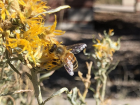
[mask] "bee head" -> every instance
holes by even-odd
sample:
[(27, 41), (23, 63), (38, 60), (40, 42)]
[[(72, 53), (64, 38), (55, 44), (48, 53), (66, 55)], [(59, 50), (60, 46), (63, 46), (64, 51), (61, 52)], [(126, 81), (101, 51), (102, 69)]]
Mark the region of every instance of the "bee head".
[(57, 48), (57, 45), (55, 44), (54, 43), (49, 51), (50, 53), (54, 52)]
[(49, 51), (51, 53), (56, 52), (54, 53), (62, 55), (64, 52), (64, 48), (63, 50), (62, 46), (58, 46), (55, 44), (54, 43)]
[(64, 53), (64, 49), (60, 46), (58, 48), (57, 46), (56, 53), (62, 55)]

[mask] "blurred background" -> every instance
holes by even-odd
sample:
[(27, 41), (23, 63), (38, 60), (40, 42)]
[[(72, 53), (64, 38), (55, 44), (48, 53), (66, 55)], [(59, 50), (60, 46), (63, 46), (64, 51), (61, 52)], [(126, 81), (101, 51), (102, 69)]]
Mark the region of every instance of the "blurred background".
[[(140, 0), (46, 0), (48, 5), (52, 8), (55, 8), (62, 5), (69, 5), (72, 7), (69, 9), (59, 11), (61, 12), (56, 13), (57, 17), (57, 23), (58, 21), (57, 29), (65, 30), (67, 32), (63, 35), (58, 37), (59, 40), (63, 42), (64, 45), (70, 45), (78, 43), (87, 43), (87, 52), (94, 52), (92, 40), (94, 38), (98, 38), (98, 33), (104, 34), (103, 33), (104, 30), (108, 31), (110, 29), (114, 29), (115, 34), (112, 38), (113, 40), (117, 40), (117, 38), (121, 37), (121, 49), (114, 54), (114, 61), (120, 61), (116, 69), (111, 72), (109, 76), (107, 86), (106, 97), (118, 99), (133, 98), (140, 98)], [(44, 85), (47, 86), (47, 93), (53, 92), (63, 87), (67, 87), (70, 89), (77, 87), (82, 91), (84, 90), (84, 85), (81, 81), (77, 80), (77, 72), (74, 73), (76, 74), (72, 77), (67, 73), (63, 66), (60, 70), (56, 70), (54, 74), (48, 79), (43, 81)], [(82, 52), (74, 56), (78, 57), (77, 58), (79, 66), (78, 68), (85, 76), (87, 72), (85, 61), (90, 61), (93, 59), (88, 59)], [(53, 14), (45, 17), (46, 21), (46, 25), (53, 24), (55, 19)], [(92, 75), (91, 81), (93, 88), (95, 86), (94, 75)], [(89, 98), (93, 97), (93, 92), (89, 90), (87, 97)], [(49, 94), (44, 94), (45, 96)]]

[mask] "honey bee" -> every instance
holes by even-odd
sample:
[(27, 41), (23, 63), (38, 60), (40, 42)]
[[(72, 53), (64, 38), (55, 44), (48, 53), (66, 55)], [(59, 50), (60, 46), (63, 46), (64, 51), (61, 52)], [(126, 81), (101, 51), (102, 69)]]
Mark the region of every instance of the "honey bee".
[[(73, 55), (76, 54), (82, 51), (87, 45), (83, 43), (79, 43), (79, 44), (70, 45), (70, 46), (59, 45), (53, 44), (49, 50), (50, 55), (51, 54), (54, 54), (56, 57), (54, 59), (50, 59), (48, 62), (50, 63), (46, 66), (48, 67), (44, 67), (48, 70), (52, 70), (52, 68), (54, 68), (58, 66), (60, 66), (58, 67), (64, 66), (66, 70), (69, 74), (69, 75), (73, 76), (74, 75), (74, 71), (77, 69), (78, 65), (78, 63), (76, 57)], [(44, 65), (46, 65), (45, 63)]]

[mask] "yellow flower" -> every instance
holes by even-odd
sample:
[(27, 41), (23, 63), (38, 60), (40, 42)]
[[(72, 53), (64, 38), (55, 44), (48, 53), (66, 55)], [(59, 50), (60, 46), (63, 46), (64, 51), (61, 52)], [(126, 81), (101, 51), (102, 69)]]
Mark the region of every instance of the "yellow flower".
[(98, 59), (100, 59), (104, 56), (103, 55), (101, 51), (97, 51), (99, 52), (96, 52), (96, 55)]
[(0, 2), (0, 8), (2, 8), (1, 13), (1, 19), (4, 20), (5, 20), (6, 16), (8, 17), (9, 15), (9, 13), (6, 7), (5, 8), (5, 4), (1, 1)]
[(98, 43), (94, 45), (93, 46), (99, 51), (107, 51), (108, 49), (108, 44), (104, 43), (101, 43), (99, 40)]
[(113, 56), (113, 54), (115, 51), (115, 49), (111, 48), (109, 48), (107, 54), (111, 56)]
[[(59, 44), (59, 42), (58, 41), (54, 39), (55, 35), (60, 35), (64, 33), (63, 31), (59, 30), (55, 30), (57, 22), (56, 23), (56, 19), (54, 23), (50, 28), (50, 26), (46, 27), (44, 27), (44, 24), (35, 20), (28, 19), (27, 23), (29, 24), (28, 29), (27, 31), (22, 31), (19, 33), (14, 33), (16, 34), (16, 38), (7, 38), (7, 42), (6, 46), (10, 47), (14, 49), (20, 48), (21, 49), (16, 52), (21, 53), (23, 53), (21, 52), (27, 51), (28, 54), (27, 55), (28, 58), (35, 63), (38, 62), (41, 57), (45, 58), (45, 61), (47, 59), (49, 59), (55, 57), (55, 55), (49, 55), (48, 57), (49, 51), (48, 53), (49, 49), (48, 46), (52, 45), (52, 43), (55, 44)], [(47, 54), (47, 58), (46, 59), (46, 54)], [(45, 54), (45, 57), (44, 56)]]
[[(44, 26), (44, 24), (43, 15), (46, 13), (53, 13), (65, 8), (69, 8), (69, 6), (67, 5), (58, 7), (58, 8), (47, 11), (45, 10), (49, 8), (50, 7), (46, 6), (46, 3), (41, 0), (10, 0), (5, 2), (4, 4), (1, 0), (0, 3), (1, 15), (0, 33), (3, 33), (2, 36), (4, 40), (4, 44), (9, 51), (14, 51), (11, 53), (20, 53), (26, 61), (26, 64), (28, 62), (34, 65), (35, 67), (37, 64), (38, 63), (44, 63), (47, 59), (49, 64), (50, 63), (51, 65), (51, 60), (56, 58), (58, 57), (54, 54), (50, 54), (49, 51), (53, 44), (60, 44), (54, 37), (57, 35), (61, 35), (65, 33), (65, 31), (60, 30), (56, 30), (57, 23), (56, 15), (55, 17), (55, 21), (53, 25), (49, 26)], [(47, 67), (45, 64), (44, 67)], [(57, 62), (61, 63), (60, 61)], [(15, 7), (17, 6), (18, 8)]]
[(100, 43), (100, 40), (97, 40), (98, 43), (92, 46), (96, 47), (95, 48), (95, 52), (97, 57), (101, 59), (103, 57), (107, 57), (105, 58), (113, 56), (113, 54), (115, 51), (115, 49), (111, 46), (109, 45), (112, 44), (113, 44), (111, 40), (110, 39), (111, 43), (108, 42), (108, 38), (107, 40), (105, 39), (103, 39)]
[(56, 18), (56, 14), (55, 17), (55, 21), (53, 25), (49, 27), (46, 27), (46, 29), (44, 33), (45, 34), (49, 36), (45, 38), (47, 38), (51, 36), (54, 37), (56, 35), (61, 35), (65, 33), (65, 31), (59, 30), (55, 30), (57, 23)]
[(24, 12), (24, 16), (26, 16), (26, 18), (32, 17), (36, 15), (45, 11), (47, 10), (44, 10), (49, 8), (50, 7), (46, 6), (46, 3), (40, 0), (19, 0), (19, 3), (24, 7), (24, 11), (22, 12)]
[(3, 32), (3, 30), (0, 26), (0, 31)]
[(110, 35), (111, 36), (113, 31), (115, 30), (113, 29), (109, 29), (108, 35)]

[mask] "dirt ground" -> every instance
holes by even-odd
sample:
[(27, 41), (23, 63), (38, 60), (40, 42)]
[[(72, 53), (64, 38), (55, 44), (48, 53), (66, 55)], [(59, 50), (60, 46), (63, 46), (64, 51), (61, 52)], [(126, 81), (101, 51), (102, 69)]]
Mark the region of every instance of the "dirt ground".
[[(106, 99), (106, 105), (140, 105), (140, 99), (132, 99), (134, 100), (130, 99), (116, 100), (112, 99), (108, 99), (107, 101)], [(64, 99), (65, 98), (58, 96), (60, 97), (56, 97), (47, 102), (45, 105), (71, 105), (69, 101)], [(95, 105), (95, 100), (90, 98), (89, 98), (87, 99), (86, 100), (86, 104), (89, 105)], [(37, 102), (35, 99), (34, 101), (33, 105), (38, 105), (36, 104)], [(46, 99), (44, 96), (44, 101)], [(18, 105), (18, 103), (16, 104)]]

